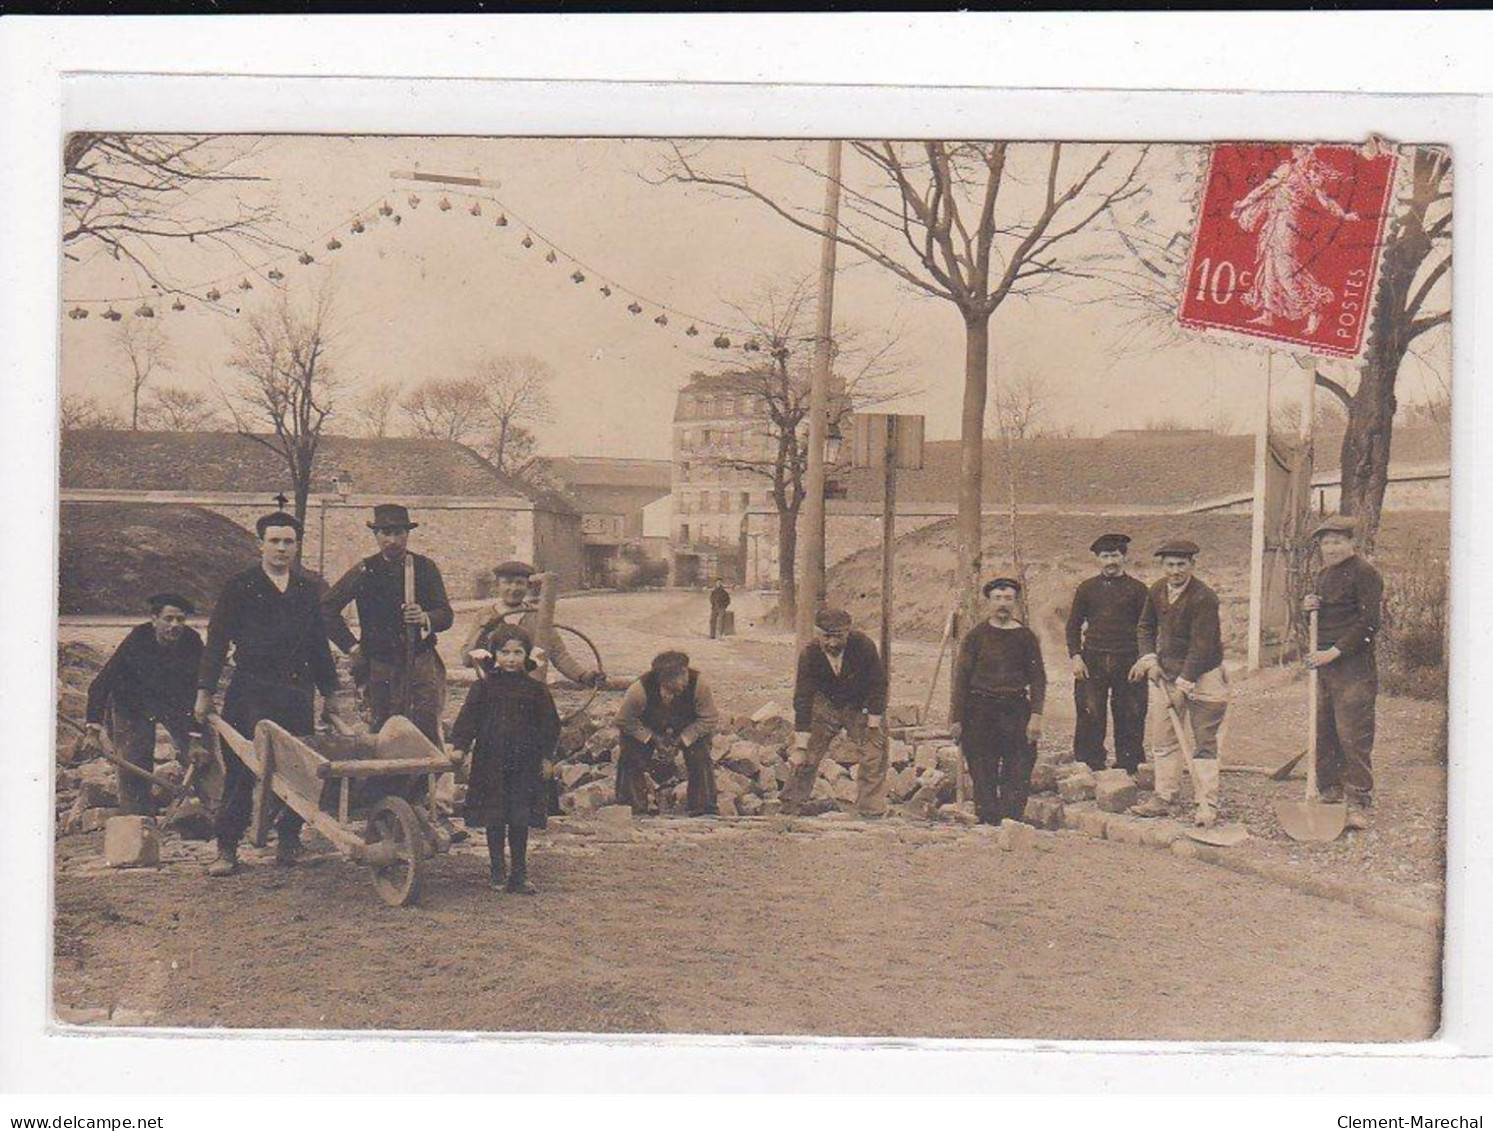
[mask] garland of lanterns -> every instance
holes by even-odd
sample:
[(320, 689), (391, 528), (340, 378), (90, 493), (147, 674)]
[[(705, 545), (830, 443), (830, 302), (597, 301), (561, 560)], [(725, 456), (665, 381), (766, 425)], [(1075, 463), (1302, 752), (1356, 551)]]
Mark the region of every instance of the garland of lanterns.
[[(187, 311), (188, 301), (219, 313), (238, 314), (225, 291), (252, 292), (256, 280), (278, 288), (294, 265), (309, 269), (319, 262), (310, 246), (334, 255), (345, 247), (342, 237), (356, 238), (378, 228), (402, 228), (406, 217), (382, 194), (305, 244), (299, 252), (292, 250), (250, 266), (245, 273), (237, 272), (180, 289), (165, 290), (153, 284), (148, 293), (100, 298), (64, 299), (68, 318), (80, 322), (96, 312), (104, 320), (117, 323), (128, 315), (118, 307), (133, 308), (130, 317), (146, 319)], [(571, 283), (579, 288), (594, 280), (594, 294), (605, 300), (626, 298), (625, 311), (635, 318), (652, 312), (651, 322), (664, 331), (672, 327), (690, 340), (710, 333), (713, 348), (755, 353), (763, 348), (754, 333), (688, 313), (628, 288), (569, 253), (519, 217), (494, 197), (453, 192), (441, 195), (435, 207), (442, 213), (463, 212), (470, 218), (485, 219), (484, 200), (496, 214), (486, 230), (524, 232), (517, 244), (527, 252), (543, 246), (543, 263), (566, 270)], [(425, 200), (413, 191), (402, 202), (413, 216)], [(470, 204), (458, 210), (450, 197), (469, 198)], [(169, 307), (162, 304), (169, 295)]]

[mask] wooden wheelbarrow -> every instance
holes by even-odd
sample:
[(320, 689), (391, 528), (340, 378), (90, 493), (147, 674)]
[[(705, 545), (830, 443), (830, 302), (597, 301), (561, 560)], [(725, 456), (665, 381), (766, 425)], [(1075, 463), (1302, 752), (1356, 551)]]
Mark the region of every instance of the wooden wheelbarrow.
[[(349, 859), (370, 869), (377, 894), (389, 906), (408, 906), (418, 899), (427, 859), (450, 849), (450, 836), (436, 824), (434, 806), (436, 776), (450, 772), (458, 759), (437, 748), (407, 719), (395, 715), (376, 735), (296, 737), (270, 720), (259, 721), (251, 741), (216, 714), (208, 717), (212, 730), (256, 777), (250, 831), (251, 843), (263, 847), (278, 803), (287, 806)], [(420, 775), (428, 778), (423, 801), (412, 804), (406, 795)]]

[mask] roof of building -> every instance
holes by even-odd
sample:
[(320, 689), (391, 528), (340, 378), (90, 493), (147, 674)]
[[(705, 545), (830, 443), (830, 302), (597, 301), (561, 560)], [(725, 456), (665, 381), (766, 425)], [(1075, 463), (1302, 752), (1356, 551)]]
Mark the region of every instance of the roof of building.
[(658, 487), (667, 493), (671, 480), (671, 461), (666, 459), (617, 458), (576, 456), (548, 458), (545, 462), (554, 477), (570, 488), (581, 486), (616, 487)]
[[(112, 430), (77, 430), (63, 433), (60, 454), (60, 481), (63, 489), (120, 491), (263, 492), (267, 497), (290, 486), (282, 458), (257, 438), (229, 432), (155, 432)], [(350, 472), (354, 493), (361, 496), (449, 496), (483, 498), (524, 498), (545, 509), (574, 514), (575, 506), (560, 493), (505, 475), (469, 447), (450, 441), (409, 438), (358, 438), (328, 435), (320, 439), (311, 489), (313, 493), (331, 492), (333, 476)]]

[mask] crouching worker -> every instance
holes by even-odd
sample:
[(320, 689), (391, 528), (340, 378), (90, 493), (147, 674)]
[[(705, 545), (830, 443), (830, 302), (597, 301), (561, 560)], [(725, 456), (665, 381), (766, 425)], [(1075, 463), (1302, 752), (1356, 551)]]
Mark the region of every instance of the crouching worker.
[(1015, 578), (997, 577), (983, 587), (989, 618), (969, 631), (961, 645), (953, 679), (950, 731), (962, 750), (971, 775), (977, 819), (984, 824), (1023, 819), (1042, 723), (1046, 686), (1045, 669), (1038, 637), (1014, 616), (1021, 585)]
[[(485, 827), (493, 888), (531, 896), (535, 891), (527, 876), (528, 829), (546, 826), (547, 806), (543, 783), (543, 765), (554, 756), (562, 728), (554, 701), (547, 687), (531, 677), (533, 640), (524, 628), (504, 624), (493, 630), (485, 643), (492, 656), (473, 685), (451, 729), (451, 746), (472, 755), (464, 817), (467, 825)], [(511, 870), (504, 865), (505, 832), (511, 859)]]
[(716, 786), (711, 758), (711, 740), (719, 718), (710, 689), (684, 652), (666, 651), (654, 657), (650, 670), (629, 687), (615, 720), (621, 734), (616, 783), (616, 801), (630, 806), (635, 814), (647, 814), (650, 793), (646, 777), (649, 762), (656, 759), (672, 765), (677, 754), (683, 754), (687, 777), (686, 810), (691, 817), (718, 813)]

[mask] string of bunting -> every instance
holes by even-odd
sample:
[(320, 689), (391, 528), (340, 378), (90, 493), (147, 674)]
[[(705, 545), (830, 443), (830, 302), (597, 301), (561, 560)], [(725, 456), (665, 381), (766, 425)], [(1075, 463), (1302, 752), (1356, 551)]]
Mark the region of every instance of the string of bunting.
[[(153, 284), (149, 291), (108, 297), (65, 298), (68, 318), (81, 322), (95, 313), (108, 322), (119, 322), (126, 316), (148, 319), (188, 310), (188, 301), (220, 313), (237, 314), (240, 308), (230, 304), (232, 292), (253, 292), (256, 280), (272, 286), (281, 286), (291, 269), (313, 267), (322, 253), (336, 254), (346, 246), (343, 237), (356, 238), (382, 226), (402, 228), (408, 215), (416, 216), (425, 200), (418, 192), (409, 192), (397, 209), (383, 193), (303, 245), (301, 251), (287, 250), (238, 271), (182, 288), (165, 290)], [(577, 288), (592, 283), (591, 293), (607, 301), (615, 298), (632, 318), (652, 314), (651, 320), (658, 328), (678, 332), (691, 339), (710, 333), (713, 348), (754, 353), (762, 351), (762, 344), (752, 332), (695, 315), (630, 289), (559, 246), (493, 196), (451, 191), (441, 195), (434, 206), (441, 213), (460, 212), (481, 221), (494, 212), (488, 231), (523, 231), (518, 245), (527, 252), (544, 247), (543, 263), (563, 270)], [(459, 209), (451, 197), (471, 201)]]

